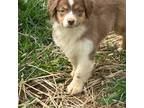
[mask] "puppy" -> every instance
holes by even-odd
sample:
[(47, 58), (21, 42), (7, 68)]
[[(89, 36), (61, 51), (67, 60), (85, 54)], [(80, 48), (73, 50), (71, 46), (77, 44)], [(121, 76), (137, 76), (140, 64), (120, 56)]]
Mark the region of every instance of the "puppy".
[(71, 73), (71, 75), (73, 78), (72, 82), (68, 85), (67, 90), (68, 93), (72, 95), (82, 92), (85, 83), (89, 78), (94, 67), (95, 61), (94, 55), (99, 44), (103, 38), (113, 31), (121, 35), (123, 35), (123, 46), (125, 49), (125, 27), (126, 23), (125, 18), (125, 0), (48, 0), (48, 9), (50, 14), (53, 21), (53, 38), (57, 46), (59, 46), (63, 51), (68, 58), (72, 65), (73, 69)]

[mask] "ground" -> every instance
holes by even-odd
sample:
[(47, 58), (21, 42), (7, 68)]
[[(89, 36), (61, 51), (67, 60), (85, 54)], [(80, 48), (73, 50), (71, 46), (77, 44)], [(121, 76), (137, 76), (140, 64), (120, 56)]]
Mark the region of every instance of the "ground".
[(19, 0), (19, 61), (19, 108), (125, 108), (126, 92), (125, 88), (126, 88), (125, 74), (126, 68), (125, 51), (117, 51), (117, 49), (121, 43), (121, 36), (114, 34), (110, 35), (101, 43), (100, 47), (95, 56), (96, 63), (95, 68), (93, 71), (93, 74), (85, 86), (83, 93), (73, 96), (68, 95), (66, 92), (66, 87), (72, 79), (69, 73), (71, 72), (71, 66), (67, 59), (61, 51), (53, 42), (51, 35), (52, 30), (51, 25), (47, 11), (47, 7), (46, 2), (48, 0)]

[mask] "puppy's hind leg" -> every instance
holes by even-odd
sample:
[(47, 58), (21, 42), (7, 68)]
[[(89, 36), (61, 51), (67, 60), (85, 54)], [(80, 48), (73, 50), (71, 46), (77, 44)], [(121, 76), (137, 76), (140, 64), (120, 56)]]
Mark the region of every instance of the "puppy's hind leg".
[(126, 34), (122, 35), (122, 43), (121, 43), (119, 48), (117, 49), (120, 53), (122, 50), (126, 50), (126, 35), (124, 35)]
[(123, 38), (122, 48), (125, 50), (126, 50), (126, 35), (124, 35)]

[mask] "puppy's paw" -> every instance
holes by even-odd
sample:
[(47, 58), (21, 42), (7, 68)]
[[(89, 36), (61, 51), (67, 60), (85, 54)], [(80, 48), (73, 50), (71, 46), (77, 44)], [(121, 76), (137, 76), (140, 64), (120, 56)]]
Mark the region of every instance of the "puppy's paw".
[(68, 94), (73, 95), (77, 94), (82, 92), (84, 84), (82, 81), (74, 81), (74, 80), (68, 85), (67, 90)]

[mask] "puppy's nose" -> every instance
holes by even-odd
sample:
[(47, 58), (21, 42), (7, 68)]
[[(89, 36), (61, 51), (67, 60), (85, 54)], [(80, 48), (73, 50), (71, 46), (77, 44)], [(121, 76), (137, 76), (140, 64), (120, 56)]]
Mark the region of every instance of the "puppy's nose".
[(73, 25), (75, 21), (71, 19), (72, 20), (68, 20), (68, 24), (71, 25)]

